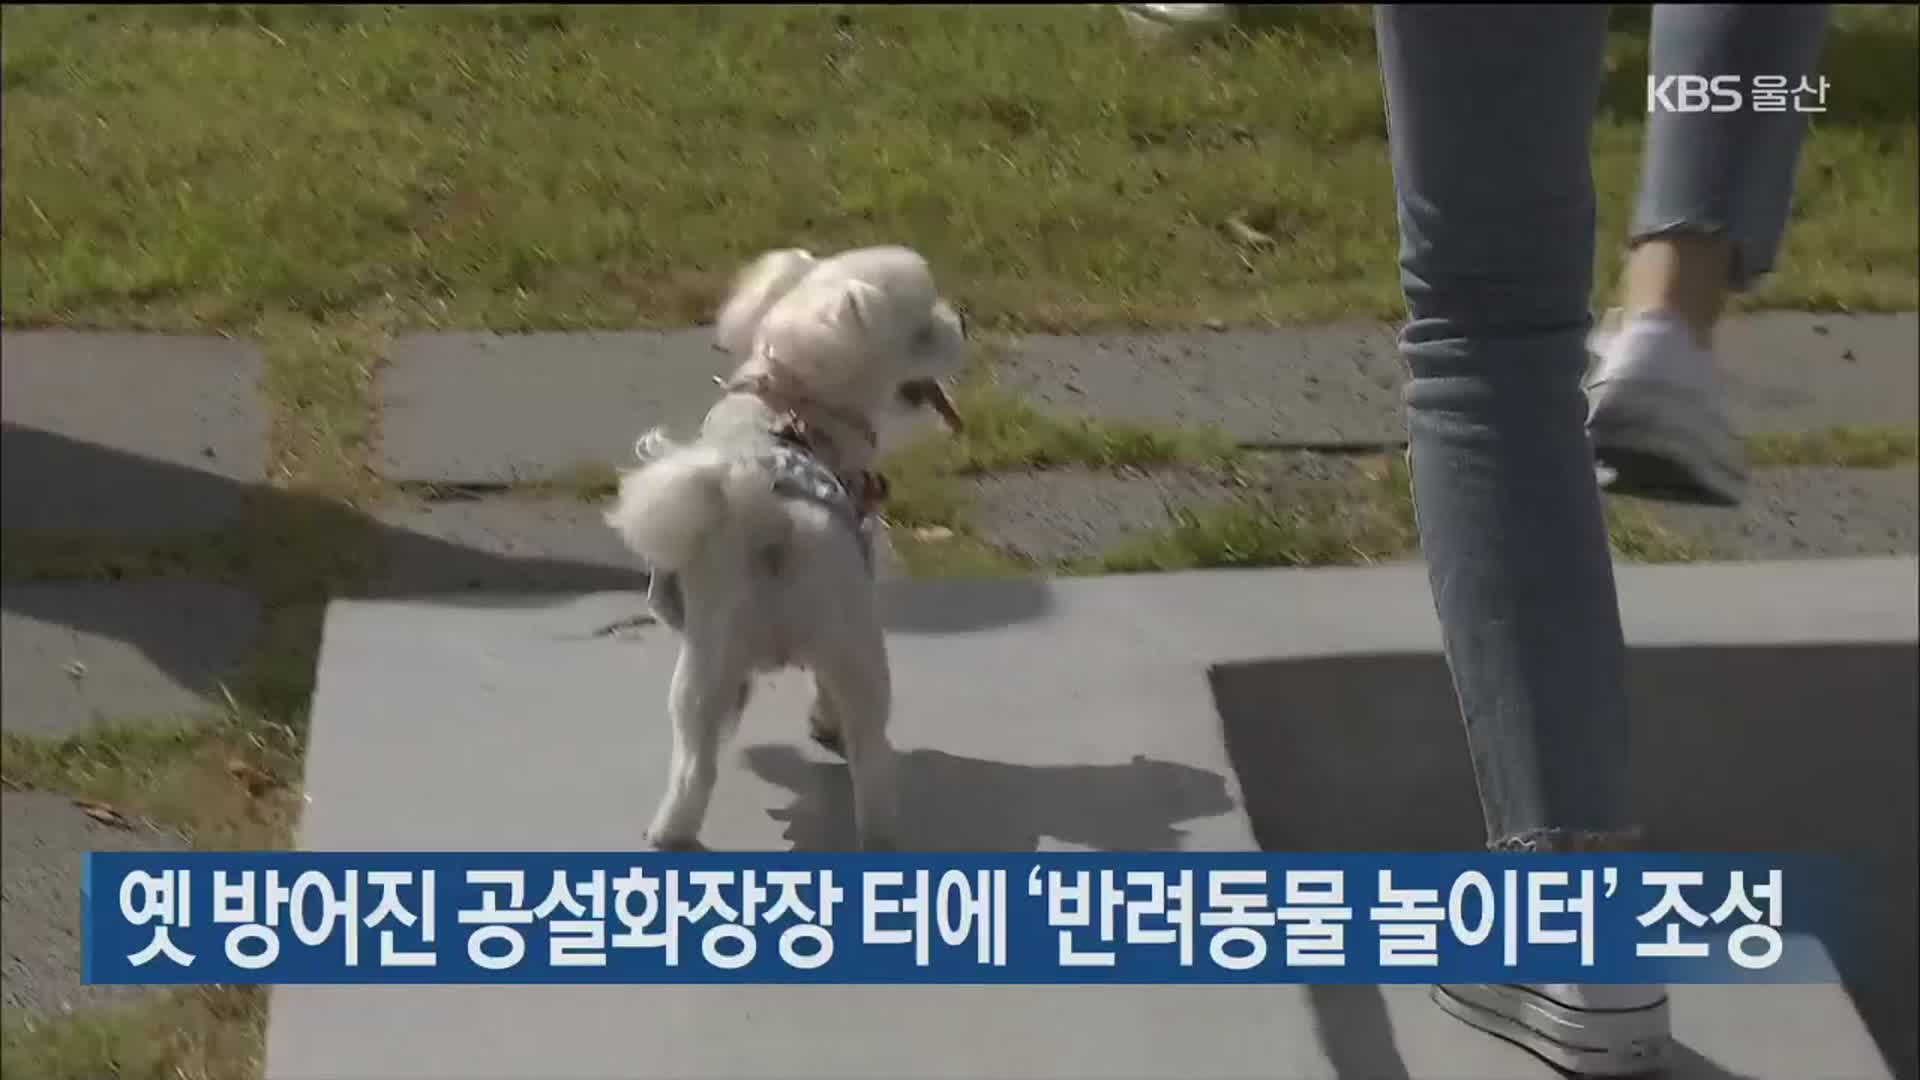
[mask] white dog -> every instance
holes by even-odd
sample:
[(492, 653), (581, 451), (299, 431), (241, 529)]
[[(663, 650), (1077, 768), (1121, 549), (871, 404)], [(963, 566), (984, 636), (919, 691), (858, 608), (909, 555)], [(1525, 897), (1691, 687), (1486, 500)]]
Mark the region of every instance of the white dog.
[(865, 850), (890, 850), (896, 843), (893, 753), (887, 734), (892, 686), (874, 588), (870, 527), (882, 486), (872, 469), (877, 448), (876, 419), (890, 404), (932, 405), (953, 428), (959, 420), (936, 380), (960, 371), (967, 359), (962, 318), (938, 295), (926, 260), (904, 247), (876, 247), (845, 252), (822, 261), (797, 248), (763, 255), (739, 277), (716, 322), (717, 344), (739, 362), (693, 444), (676, 444), (656, 428), (635, 446), (642, 465), (623, 474), (608, 522), (654, 572), (649, 597), (656, 616), (684, 636), (669, 695), (674, 744), (666, 789), (648, 833), (657, 847), (694, 845), (715, 784), (718, 750), (737, 724), (755, 675), (797, 665), (813, 672), (816, 693), (809, 722), (814, 740), (844, 755), (850, 769), (858, 841)]

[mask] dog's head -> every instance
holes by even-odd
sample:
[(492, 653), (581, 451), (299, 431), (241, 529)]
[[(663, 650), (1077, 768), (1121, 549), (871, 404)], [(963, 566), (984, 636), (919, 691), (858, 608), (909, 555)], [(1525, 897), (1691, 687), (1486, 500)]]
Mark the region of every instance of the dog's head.
[(776, 251), (760, 257), (740, 275), (716, 322), (716, 342), (741, 362), (743, 371), (769, 375), (821, 401), (871, 416), (890, 404), (936, 409), (951, 428), (959, 421), (938, 380), (960, 373), (967, 359), (965, 320), (938, 294), (926, 259), (901, 246), (854, 249), (821, 261), (799, 248)]

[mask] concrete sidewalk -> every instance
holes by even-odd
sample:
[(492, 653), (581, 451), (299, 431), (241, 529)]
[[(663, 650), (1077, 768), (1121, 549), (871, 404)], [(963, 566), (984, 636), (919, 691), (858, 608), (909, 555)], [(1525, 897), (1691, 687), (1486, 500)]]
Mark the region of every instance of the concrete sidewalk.
[[(1457, 730), (1430, 672), (1438, 641), (1422, 568), (1219, 572), (1043, 582), (901, 584), (887, 593), (908, 846), (955, 850), (1241, 850), (1291, 829), (1286, 846), (1385, 848), (1473, 845), (1478, 824)], [(365, 1077), (1185, 1076), (1321, 1078), (1383, 1076), (1546, 1080), (1552, 1073), (1523, 1053), (1446, 1020), (1416, 988), (645, 988), (285, 987), (276, 992), (267, 1059), (272, 1080)], [(1901, 977), (1883, 983), (1838, 954), (1843, 986), (1675, 989), (1682, 1080), (1893, 1076), (1884, 1059), (1912, 1061), (1899, 1016), (1913, 981), (1915, 595), (1920, 563), (1898, 560), (1621, 569), (1623, 606), (1636, 655), (1636, 697), (1653, 738), (1640, 778), (1675, 793), (1652, 804), (1656, 832), (1705, 848), (1754, 848), (1862, 833), (1906, 892), (1889, 898), (1889, 942)], [(595, 632), (638, 610), (636, 594), (479, 603), (337, 603), (330, 614), (315, 707), (302, 846), (313, 849), (632, 850), (659, 788), (668, 738), (659, 714), (676, 642), (655, 628), (624, 638)], [(705, 840), (718, 849), (838, 848), (847, 842), (844, 773), (804, 738), (805, 684), (784, 676), (756, 698), (724, 766)], [(1808, 738), (1805, 709), (1839, 691), (1852, 705)], [(1378, 657), (1427, 658), (1421, 678), (1383, 677)], [(1699, 768), (1705, 747), (1736, 755), (1734, 767)], [(1770, 658), (1728, 668), (1699, 650)], [(1418, 709), (1384, 707), (1419, 689)]]

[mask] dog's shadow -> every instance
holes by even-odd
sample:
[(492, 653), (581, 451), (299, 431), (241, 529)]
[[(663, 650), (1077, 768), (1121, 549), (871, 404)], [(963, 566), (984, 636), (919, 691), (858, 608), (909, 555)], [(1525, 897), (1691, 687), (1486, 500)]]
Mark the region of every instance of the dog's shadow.
[(1045, 579), (1035, 576), (1002, 576), (994, 577), (898, 578), (882, 581), (878, 591), (882, 622), (891, 633), (938, 635), (977, 632), (1031, 621), (1046, 615), (1053, 607), (1051, 588)]
[[(1232, 812), (1236, 808), (1224, 776), (1203, 769), (1139, 756), (1124, 764), (1028, 766), (961, 756), (937, 750), (915, 749), (897, 754), (901, 848), (920, 851), (1024, 852), (1036, 850), (1044, 838), (1078, 848), (1115, 851), (1178, 849), (1185, 834), (1183, 824)], [(851, 791), (844, 763), (811, 760), (792, 745), (768, 744), (742, 750), (746, 766), (760, 778), (793, 794), (789, 806), (769, 814), (785, 824), (784, 839), (799, 851), (855, 850)]]

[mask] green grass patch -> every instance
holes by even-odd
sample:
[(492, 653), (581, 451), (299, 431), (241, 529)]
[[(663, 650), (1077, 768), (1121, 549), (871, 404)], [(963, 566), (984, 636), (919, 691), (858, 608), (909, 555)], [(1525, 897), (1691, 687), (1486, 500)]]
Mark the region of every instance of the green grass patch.
[[(1284, 501), (1262, 498), (1240, 499), (1206, 509), (1176, 511), (1172, 526), (1122, 541), (1107, 550), (1060, 568), (1072, 574), (1134, 573), (1234, 567), (1299, 567), (1361, 565), (1418, 556), (1418, 541), (1408, 474), (1402, 458), (1382, 459), (1352, 486), (1291, 492)], [(1631, 562), (1662, 563), (1703, 561), (1721, 557), (1709, 542), (1668, 529), (1644, 506), (1633, 500), (1608, 498), (1605, 506), (1609, 543), (1615, 556)]]
[(962, 436), (941, 441), (938, 445), (947, 456), (948, 468), (970, 472), (1065, 466), (1099, 467), (1147, 467), (1176, 464), (1222, 464), (1237, 455), (1232, 443), (1222, 434), (1213, 431), (1159, 429), (1139, 424), (1053, 416), (1020, 399), (990, 387), (976, 386), (962, 390), (955, 404), (967, 423)]
[[(1366, 6), (1278, 8), (1257, 32), (1183, 51), (1140, 47), (1108, 6), (623, 6), (37, 5), (4, 9), (0, 304), (7, 322), (250, 329), (265, 319), (498, 328), (679, 325), (707, 316), (732, 273), (754, 253), (796, 243), (820, 250), (902, 239), (926, 250), (949, 287), (982, 322), (1052, 329), (1399, 315), (1385, 122)], [(1839, 7), (1820, 68), (1832, 77), (1829, 111), (1813, 119), (1779, 271), (1752, 303), (1861, 310), (1916, 307), (1916, 16), (1909, 6)], [(1593, 147), (1603, 237), (1620, 237), (1638, 172), (1646, 58), (1645, 14), (1624, 8), (1613, 32)], [(1604, 243), (1596, 296), (1609, 291), (1619, 244)], [(1253, 222), (1277, 242), (1250, 246), (1227, 224)]]
[(1605, 506), (1607, 529), (1610, 547), (1616, 557), (1629, 562), (1646, 563), (1682, 563), (1717, 560), (1724, 554), (1708, 540), (1675, 531), (1660, 523), (1647, 506), (1631, 499), (1609, 497)]
[(177, 831), (200, 849), (274, 849), (283, 845), (299, 799), (297, 791), (299, 734), (287, 726), (230, 719), (207, 722), (114, 726), (59, 740), (33, 739), (10, 733), (0, 736), (0, 773), (10, 788), (53, 792), (106, 804), (129, 818), (142, 818)]
[(260, 1075), (264, 1057), (264, 1034), (268, 995), (266, 988), (214, 986), (161, 991), (131, 1003), (47, 1018), (9, 1016), (0, 1035), (0, 1074), (21, 1080), (89, 1080), (110, 1077), (120, 1080), (249, 1080)]
[(994, 386), (988, 374), (977, 374), (955, 389), (954, 404), (966, 424), (961, 435), (933, 434), (890, 454), (881, 465), (890, 489), (885, 513), (889, 521), (899, 525), (956, 527), (964, 523), (965, 501), (959, 478), (993, 471), (1077, 466), (1099, 468), (1230, 464), (1239, 453), (1229, 439), (1215, 431), (1159, 429), (1139, 424), (1054, 416)]
[(1748, 462), (1755, 467), (1818, 466), (1853, 468), (1881, 468), (1920, 463), (1920, 430), (1905, 428), (1832, 427), (1824, 431), (1795, 434), (1775, 434), (1750, 437), (1747, 441)]
[(954, 405), (965, 422), (961, 435), (931, 434), (889, 455), (881, 464), (890, 488), (883, 514), (892, 526), (891, 543), (912, 576), (1009, 576), (1035, 573), (1036, 565), (968, 533), (966, 478), (996, 471), (1067, 467), (1102, 468), (1189, 465), (1224, 467), (1239, 457), (1236, 447), (1222, 434), (1214, 431), (1157, 429), (1144, 425), (1055, 416), (992, 385), (989, 363), (985, 363), (953, 392)]
[(363, 313), (313, 320), (294, 312), (266, 312), (252, 330), (262, 347), (265, 361), (264, 393), (274, 410), (269, 478), (278, 485), (295, 484), (299, 489), (348, 501), (364, 498), (377, 484), (364, 462), (371, 431), (370, 390), (376, 363), (388, 336), (386, 325), (394, 313), (376, 308)]
[(1405, 541), (1356, 521), (1330, 501), (1281, 506), (1249, 500), (1201, 511), (1177, 511), (1174, 525), (1161, 532), (1125, 541), (1091, 560), (1070, 568), (1079, 573), (1133, 573), (1231, 567), (1297, 567), (1365, 564), (1406, 553)]
[(1171, 527), (1125, 540), (1106, 551), (1065, 567), (1071, 573), (1133, 573), (1233, 567), (1296, 567), (1369, 564), (1408, 555), (1417, 546), (1406, 491), (1405, 465), (1398, 459), (1382, 461), (1370, 474), (1349, 488), (1310, 489), (1291, 493), (1284, 502), (1258, 498), (1241, 499), (1206, 509), (1176, 511)]
[(943, 577), (1008, 577), (1031, 576), (1041, 571), (1033, 562), (958, 530), (935, 538), (917, 535), (911, 530), (894, 530), (889, 535), (889, 542), (910, 576), (918, 578)]

